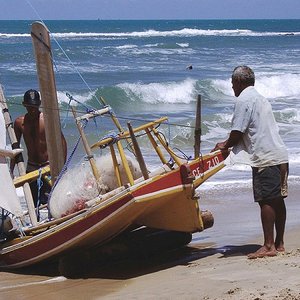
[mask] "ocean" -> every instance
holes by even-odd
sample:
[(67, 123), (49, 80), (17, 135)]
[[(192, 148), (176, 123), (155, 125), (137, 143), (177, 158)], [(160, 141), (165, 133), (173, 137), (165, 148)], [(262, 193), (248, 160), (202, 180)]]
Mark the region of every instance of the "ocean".
[[(73, 150), (78, 134), (67, 105), (69, 100), (67, 93), (86, 106), (101, 108), (96, 97), (102, 96), (112, 108), (124, 127), (129, 121), (135, 124), (165, 116), (169, 116), (169, 125), (161, 125), (161, 130), (172, 147), (177, 149), (180, 156), (193, 157), (194, 127), (197, 95), (201, 95), (202, 103), (202, 133), (201, 152), (205, 154), (211, 150), (217, 142), (225, 140), (228, 136), (235, 97), (231, 88), (231, 73), (236, 65), (249, 65), (255, 72), (257, 90), (271, 102), (281, 135), (288, 149), (290, 164), (289, 185), (299, 184), (300, 178), (300, 113), (300, 20), (187, 20), (115, 21), (95, 20), (92, 21), (44, 21), (51, 33), (54, 65), (63, 131), (67, 140), (69, 153)], [(38, 89), (35, 63), (30, 33), (32, 21), (0, 21), (0, 80), (9, 104), (10, 112), (13, 118), (23, 113), (22, 96), (27, 89), (32, 88)], [(234, 189), (238, 191), (246, 187), (251, 187), (251, 172), (248, 166), (239, 165), (226, 167), (200, 187), (203, 192), (218, 189)], [(101, 118), (96, 122), (90, 122), (86, 133), (95, 141), (109, 132), (110, 127), (108, 118)], [(141, 143), (142, 149), (146, 154), (146, 162), (152, 167), (157, 166), (147, 143)], [(82, 157), (81, 153), (76, 155), (75, 164)], [(84, 106), (78, 105), (78, 110), (84, 110)]]

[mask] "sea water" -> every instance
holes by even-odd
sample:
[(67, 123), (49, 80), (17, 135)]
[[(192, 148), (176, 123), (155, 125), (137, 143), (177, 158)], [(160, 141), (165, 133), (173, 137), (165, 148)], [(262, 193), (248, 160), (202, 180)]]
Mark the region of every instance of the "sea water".
[[(51, 35), (53, 58), (63, 131), (67, 140), (69, 153), (74, 149), (78, 136), (68, 105), (69, 100), (67, 93), (86, 106), (76, 105), (79, 111), (83, 113), (86, 107), (101, 108), (98, 98), (102, 96), (112, 108), (124, 128), (129, 121), (136, 125), (164, 116), (169, 117), (169, 124), (159, 128), (172, 147), (176, 148), (177, 154), (182, 157), (193, 157), (195, 112), (197, 95), (201, 95), (202, 136), (201, 151), (204, 154), (210, 151), (217, 142), (225, 140), (228, 136), (235, 99), (231, 86), (231, 72), (238, 65), (248, 65), (255, 71), (257, 90), (271, 102), (281, 135), (289, 152), (290, 169), (289, 184), (300, 184), (300, 158), (299, 154), (300, 128), (300, 20), (195, 20), (109, 21), (96, 20), (92, 21), (45, 21)], [(13, 118), (25, 111), (21, 104), (22, 96), (27, 89), (38, 87), (35, 61), (30, 33), (32, 21), (0, 21), (0, 80), (9, 104), (10, 112)], [(228, 166), (201, 186), (202, 191), (228, 188), (241, 189), (251, 186), (251, 172), (248, 166)], [(102, 117), (96, 122), (88, 122), (87, 133), (92, 140), (96, 141), (111, 132), (108, 118)], [(142, 141), (141, 146), (145, 154), (146, 162), (154, 168), (156, 164), (147, 143)], [(82, 156), (75, 153), (75, 163)]]

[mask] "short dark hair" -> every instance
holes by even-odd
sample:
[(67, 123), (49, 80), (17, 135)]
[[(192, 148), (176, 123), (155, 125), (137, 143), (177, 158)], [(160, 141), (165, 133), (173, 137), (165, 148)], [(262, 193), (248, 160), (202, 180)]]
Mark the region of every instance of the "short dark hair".
[(253, 85), (254, 87), (255, 80), (255, 76), (253, 71), (250, 67), (246, 66), (242, 65), (244, 66), (237, 66), (233, 71), (232, 76), (232, 80), (236, 80), (244, 83), (249, 85)]

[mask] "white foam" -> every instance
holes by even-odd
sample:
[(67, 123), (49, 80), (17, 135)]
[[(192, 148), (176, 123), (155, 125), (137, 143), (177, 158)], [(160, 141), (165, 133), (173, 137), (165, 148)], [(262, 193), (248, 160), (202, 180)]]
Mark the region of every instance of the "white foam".
[[(268, 98), (291, 97), (300, 96), (300, 74), (283, 73), (285, 74), (262, 76), (256, 73), (256, 79), (255, 86), (258, 92), (262, 94), (264, 97)], [(215, 88), (216, 89), (229, 96), (233, 96), (232, 86), (230, 78), (223, 80), (219, 79), (215, 80), (212, 80), (212, 83)]]
[(183, 48), (185, 48), (189, 47), (189, 43), (176, 43), (177, 45)]
[[(117, 38), (144, 37), (160, 37), (177, 36), (181, 37), (196, 36), (258, 36), (256, 37), (265, 36), (281, 36), (290, 35), (299, 36), (300, 32), (258, 32), (246, 29), (225, 29), (215, 30), (205, 29), (183, 28), (184, 29), (164, 31), (152, 30), (139, 31), (127, 32), (69, 32), (63, 33), (59, 32), (50, 34), (55, 38)], [(0, 33), (0, 37), (9, 38), (13, 38), (17, 37), (26, 38), (30, 37), (30, 34), (25, 33), (21, 34), (13, 33)]]
[[(71, 94), (72, 97), (81, 103), (84, 103), (92, 99), (95, 95), (96, 91), (94, 91), (82, 94), (72, 94), (66, 91), (59, 91), (57, 92), (58, 98), (59, 103), (69, 103), (70, 100), (66, 94), (67, 93)], [(75, 102), (70, 103), (75, 106), (78, 104)]]
[(192, 79), (187, 79), (181, 82), (154, 83), (147, 84), (139, 83), (125, 83), (117, 85), (127, 94), (129, 98), (134, 99), (139, 99), (144, 102), (149, 103), (189, 103), (195, 101), (195, 97), (193, 93), (196, 84), (196, 80)]
[(129, 49), (136, 48), (139, 46), (135, 45), (130, 44), (126, 45), (122, 45), (115, 48), (117, 49)]
[(284, 74), (280, 75), (268, 76), (258, 77), (255, 85), (258, 91), (264, 96), (268, 98), (289, 97), (300, 96), (300, 74)]
[(118, 32), (110, 33), (102, 32), (98, 33), (94, 32), (83, 33), (81, 32), (77, 33), (73, 32), (65, 33), (52, 33), (56, 37), (65, 37), (69, 38), (76, 37), (155, 37), (180, 36), (269, 36), (292, 35), (300, 35), (300, 32), (256, 32), (246, 29), (230, 29), (216, 30), (204, 29), (182, 28), (184, 29), (176, 30), (165, 31), (151, 30), (140, 31), (128, 32)]

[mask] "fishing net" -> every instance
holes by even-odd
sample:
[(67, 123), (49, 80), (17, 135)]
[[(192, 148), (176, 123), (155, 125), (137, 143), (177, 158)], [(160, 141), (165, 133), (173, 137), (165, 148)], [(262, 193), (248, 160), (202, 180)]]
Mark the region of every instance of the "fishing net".
[[(98, 185), (92, 171), (91, 167), (88, 161), (85, 161), (68, 170), (59, 181), (52, 193), (51, 199), (49, 201), (49, 207), (52, 217), (57, 218), (64, 216), (84, 208), (86, 201), (96, 198), (99, 194), (103, 194), (113, 190), (118, 187), (118, 184), (113, 165), (112, 159), (110, 155), (99, 157), (96, 158), (96, 165), (100, 175), (100, 179)], [(133, 158), (127, 157), (128, 164), (134, 179), (141, 177), (141, 172), (137, 161)], [(118, 163), (120, 170), (122, 182), (124, 184), (128, 183), (128, 181), (123, 165), (118, 157)], [(101, 187), (101, 191), (99, 193), (99, 186)]]

